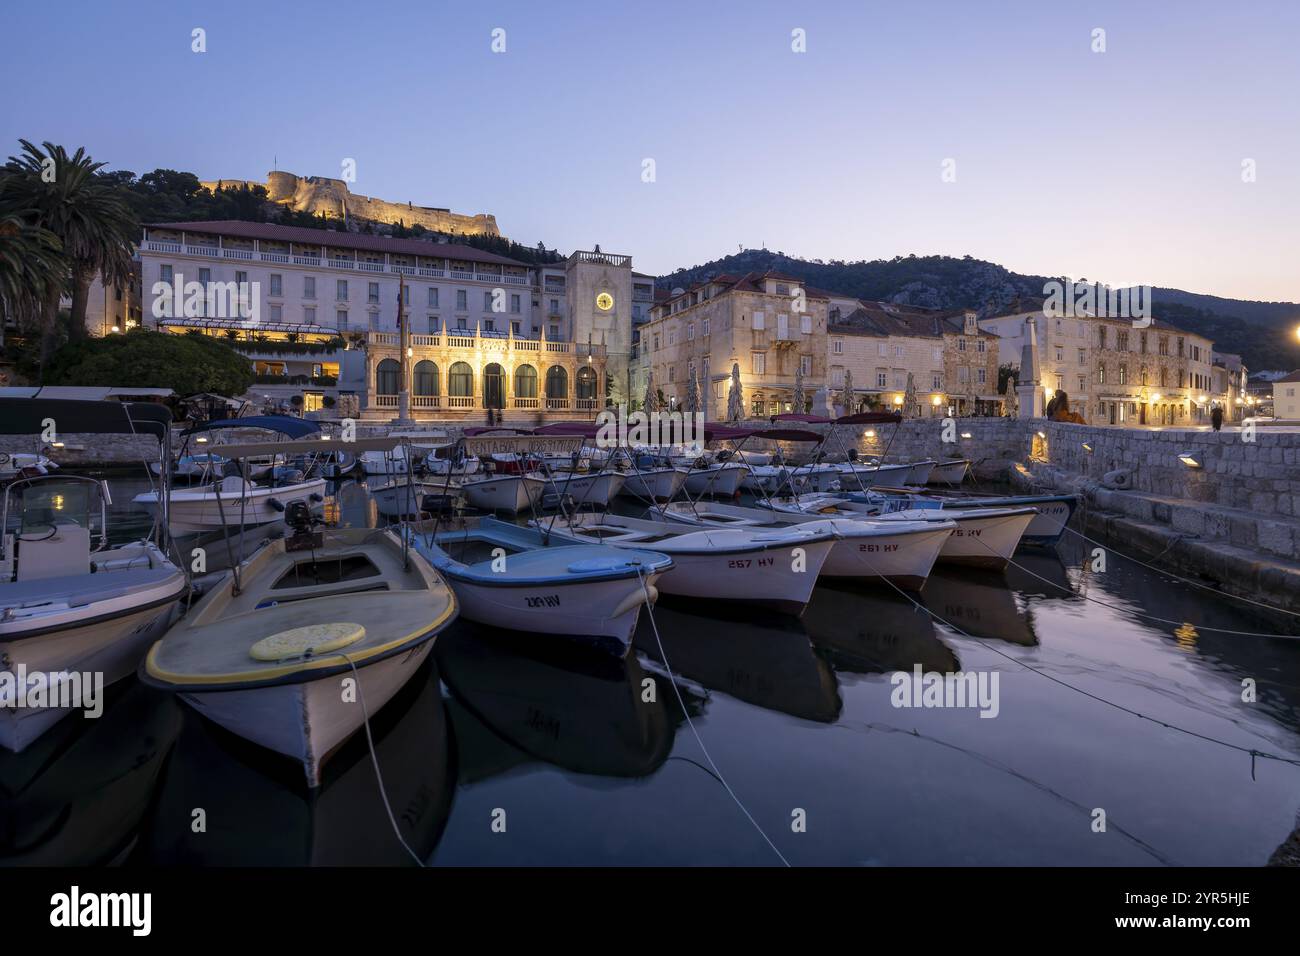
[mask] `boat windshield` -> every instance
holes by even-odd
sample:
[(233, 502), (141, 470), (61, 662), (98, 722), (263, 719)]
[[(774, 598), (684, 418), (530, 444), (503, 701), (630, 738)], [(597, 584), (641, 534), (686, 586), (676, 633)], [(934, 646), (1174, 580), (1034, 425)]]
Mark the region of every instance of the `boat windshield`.
[(19, 519), (20, 533), (25, 537), (46, 532), (58, 525), (74, 524), (91, 531), (95, 515), (99, 512), (96, 483), (82, 480), (54, 478), (30, 483), (23, 488), (19, 505)]

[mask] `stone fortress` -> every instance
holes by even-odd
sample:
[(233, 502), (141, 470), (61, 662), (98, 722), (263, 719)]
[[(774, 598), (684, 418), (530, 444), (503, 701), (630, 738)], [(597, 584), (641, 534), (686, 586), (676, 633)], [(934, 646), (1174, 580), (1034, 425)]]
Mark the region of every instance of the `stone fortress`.
[(268, 172), (266, 183), (241, 180), (204, 181), (201, 185), (212, 190), (242, 186), (265, 187), (270, 201), (287, 206), (295, 211), (341, 219), (361, 219), (392, 225), (402, 222), (408, 227), (420, 225), (432, 231), (461, 235), (500, 236), (494, 215), (488, 214), (464, 215), (441, 208), (415, 206), (411, 203), (397, 203), (351, 193), (346, 182), (340, 179), (312, 176), (305, 177), (282, 171)]

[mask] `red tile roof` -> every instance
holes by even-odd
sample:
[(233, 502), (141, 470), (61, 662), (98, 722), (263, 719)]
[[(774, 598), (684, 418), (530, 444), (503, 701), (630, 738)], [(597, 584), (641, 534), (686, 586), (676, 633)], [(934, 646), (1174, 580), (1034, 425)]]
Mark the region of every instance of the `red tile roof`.
[[(859, 300), (859, 307), (849, 314), (830, 321), (827, 332), (881, 336), (940, 337), (946, 333), (963, 333), (965, 309), (940, 310), (900, 304)], [(995, 338), (994, 334), (981, 331), (978, 335), (989, 338)]]
[(327, 246), (374, 252), (453, 259), (463, 261), (529, 268), (529, 264), (473, 247), (456, 243), (439, 243), (416, 239), (397, 239), (384, 236), (262, 223), (226, 220), (144, 224), (147, 229), (183, 230), (188, 233)]

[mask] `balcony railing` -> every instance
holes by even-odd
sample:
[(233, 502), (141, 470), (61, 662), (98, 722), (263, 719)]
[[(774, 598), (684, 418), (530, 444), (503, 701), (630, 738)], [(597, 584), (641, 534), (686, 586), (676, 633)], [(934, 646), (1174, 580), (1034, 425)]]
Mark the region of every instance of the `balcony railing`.
[[(177, 255), (183, 254), (211, 258), (221, 258), (244, 261), (261, 261), (276, 264), (290, 264), (317, 268), (324, 267), (338, 270), (409, 275), (430, 278), (449, 278), (455, 280), (522, 286), (529, 285), (529, 275), (490, 273), (438, 266), (412, 265), (392, 263), (386, 260), (377, 262), (318, 255), (255, 249), (225, 248), (219, 245), (194, 244), (168, 240), (149, 239), (142, 242), (140, 247), (145, 251)], [(546, 286), (546, 292), (563, 295), (564, 287)]]
[(547, 410), (567, 410), (570, 406), (570, 401), (566, 398), (553, 398), (549, 397), (545, 399)]
[(516, 408), (529, 409), (535, 409), (539, 408), (539, 399), (535, 398), (514, 398), (514, 404)]

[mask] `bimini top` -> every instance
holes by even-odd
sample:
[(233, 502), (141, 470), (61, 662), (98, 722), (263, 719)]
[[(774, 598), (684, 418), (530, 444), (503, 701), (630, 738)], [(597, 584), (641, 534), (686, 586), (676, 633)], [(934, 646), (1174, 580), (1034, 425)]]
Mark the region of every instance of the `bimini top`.
[(320, 425), (316, 422), (290, 416), (276, 415), (251, 416), (234, 419), (215, 420), (197, 424), (185, 431), (184, 436), (219, 429), (244, 428), (255, 428), (274, 431), (295, 439), (320, 432)]
[(0, 435), (42, 435), (52, 421), (56, 435), (83, 433), (98, 434), (149, 434), (161, 440), (165, 437), (172, 419), (170, 411), (161, 404), (92, 400), (77, 400), (34, 398), (0, 398)]

